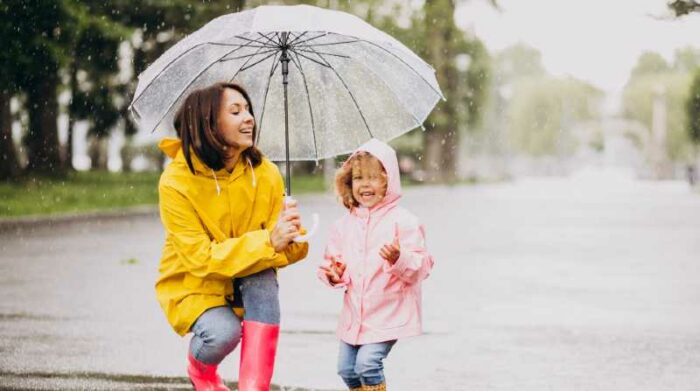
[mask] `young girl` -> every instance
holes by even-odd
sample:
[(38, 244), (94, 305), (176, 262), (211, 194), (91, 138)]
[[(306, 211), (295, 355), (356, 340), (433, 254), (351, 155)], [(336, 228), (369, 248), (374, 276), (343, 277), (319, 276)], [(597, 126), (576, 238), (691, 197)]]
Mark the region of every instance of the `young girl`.
[(174, 330), (182, 336), (191, 332), (187, 372), (196, 390), (227, 391), (217, 372), (217, 365), (242, 341), (238, 389), (242, 391), (268, 391), (272, 375), (279, 332), (280, 313), (276, 270), (304, 258), (308, 250), (307, 243), (292, 243), (293, 239), (300, 234), (300, 218), (294, 202), (289, 203), (283, 211), (283, 182), (278, 170), (254, 145), (256, 126), (250, 99), (245, 90), (237, 84), (220, 83), (193, 92), (186, 98), (176, 116), (175, 125), (179, 139), (165, 139), (160, 144), (161, 149), (173, 159), (162, 175), (159, 184), (160, 214), (166, 233), (156, 290), (158, 300)]
[(425, 248), (424, 230), (414, 215), (398, 205), (401, 194), (399, 170), (395, 151), (385, 143), (372, 139), (359, 148), (341, 167), (336, 176), (336, 190), (343, 204), (350, 212), (333, 224), (325, 253), (325, 261), (318, 271), (319, 278), (330, 287), (345, 289), (344, 303), (336, 333), (341, 340), (338, 367), (338, 373), (351, 390), (387, 390), (383, 370), (383, 363), (397, 339), (421, 334), (421, 282), (428, 276), (434, 261)]

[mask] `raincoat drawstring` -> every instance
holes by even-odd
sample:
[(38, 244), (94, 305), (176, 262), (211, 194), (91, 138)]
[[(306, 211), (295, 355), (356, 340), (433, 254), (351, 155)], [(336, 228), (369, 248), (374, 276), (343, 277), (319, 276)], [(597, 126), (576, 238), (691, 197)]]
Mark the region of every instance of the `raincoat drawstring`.
[[(251, 162), (249, 159), (246, 159), (248, 164), (250, 167), (252, 175), (252, 187), (256, 189), (257, 183), (255, 171)], [(215, 181), (217, 192), (217, 196), (221, 194), (221, 189), (215, 172), (212, 168), (211, 170)]]
[(221, 189), (216, 175), (214, 170), (212, 168), (211, 170), (215, 181), (217, 192), (217, 196), (219, 196), (221, 191)]
[(249, 158), (246, 158), (247, 161), (252, 173), (252, 184), (253, 188), (256, 188), (256, 178), (255, 171), (251, 162)]

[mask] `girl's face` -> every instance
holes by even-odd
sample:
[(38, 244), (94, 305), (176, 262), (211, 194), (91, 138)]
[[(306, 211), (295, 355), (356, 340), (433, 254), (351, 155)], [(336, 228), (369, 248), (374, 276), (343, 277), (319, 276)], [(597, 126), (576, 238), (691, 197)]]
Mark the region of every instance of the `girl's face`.
[(387, 186), (387, 181), (384, 169), (379, 160), (373, 157), (366, 157), (357, 159), (352, 162), (352, 190), (353, 198), (362, 206), (370, 208), (378, 204), (385, 197)]
[(252, 146), (254, 142), (253, 137), (253, 129), (256, 121), (250, 112), (249, 104), (243, 95), (236, 90), (229, 88), (225, 88), (223, 92), (222, 100), (218, 118), (218, 130), (225, 144), (230, 148), (239, 153)]

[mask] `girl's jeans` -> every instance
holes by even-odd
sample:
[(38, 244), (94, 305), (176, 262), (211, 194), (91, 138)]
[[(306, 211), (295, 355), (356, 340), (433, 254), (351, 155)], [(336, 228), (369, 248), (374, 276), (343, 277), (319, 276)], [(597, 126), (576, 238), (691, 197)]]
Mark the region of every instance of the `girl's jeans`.
[[(195, 359), (206, 364), (217, 365), (230, 353), (236, 348), (241, 338), (241, 319), (237, 317), (230, 306), (221, 306), (208, 309), (197, 319), (191, 329), (193, 336), (190, 342), (190, 352)], [(275, 270), (268, 269), (253, 275), (234, 280), (234, 301), (233, 306), (242, 306), (245, 310), (244, 319), (259, 322), (271, 324), (279, 324), (280, 320), (278, 285)]]
[(387, 356), (396, 342), (396, 340), (391, 341), (361, 345), (351, 345), (341, 341), (338, 364), (338, 373), (349, 388), (359, 388), (363, 385), (377, 385), (385, 382), (383, 370), (383, 361)]

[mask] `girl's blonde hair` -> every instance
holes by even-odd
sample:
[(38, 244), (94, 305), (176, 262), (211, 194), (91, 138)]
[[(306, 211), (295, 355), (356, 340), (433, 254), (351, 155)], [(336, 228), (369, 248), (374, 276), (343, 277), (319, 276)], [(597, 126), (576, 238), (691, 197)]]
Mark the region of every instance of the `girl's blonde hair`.
[(348, 210), (359, 206), (359, 202), (354, 198), (352, 190), (352, 177), (353, 167), (356, 167), (363, 162), (367, 162), (376, 161), (381, 169), (381, 174), (385, 181), (385, 188), (388, 182), (386, 172), (380, 161), (374, 156), (367, 152), (363, 151), (357, 153), (337, 170), (335, 177), (335, 187), (336, 193), (340, 201)]

